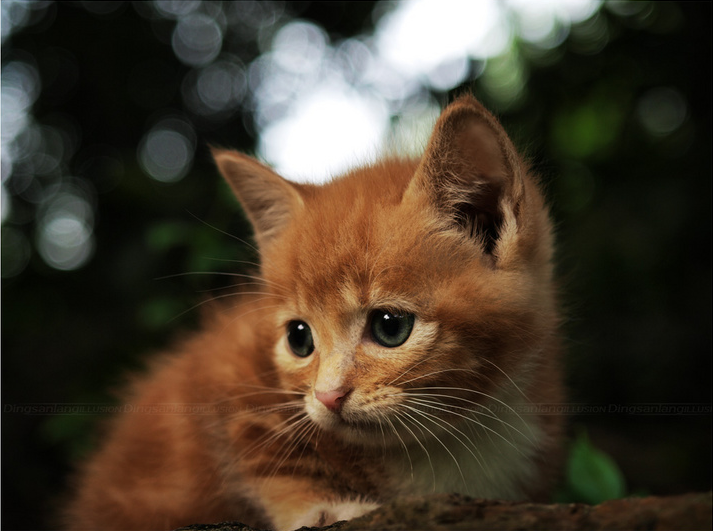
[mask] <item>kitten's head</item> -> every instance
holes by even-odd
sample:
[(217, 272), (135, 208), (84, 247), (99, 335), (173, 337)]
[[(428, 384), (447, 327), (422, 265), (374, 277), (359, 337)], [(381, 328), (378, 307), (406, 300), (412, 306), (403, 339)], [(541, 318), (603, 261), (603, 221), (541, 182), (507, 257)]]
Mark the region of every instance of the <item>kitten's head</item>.
[(446, 108), (438, 121), (422, 159), (418, 161), (389, 160), (353, 171), (323, 186), (292, 184), (255, 160), (235, 152), (215, 151), (216, 162), (252, 220), (262, 257), (262, 273), (276, 300), (275, 322), (265, 325), (278, 327), (280, 335), (274, 354), (284, 387), (305, 391), (305, 408), (314, 423), (351, 441), (367, 442), (401, 430), (409, 407), (443, 409), (485, 404), (511, 386), (524, 388), (544, 342), (554, 329), (555, 316), (552, 302), (550, 226), (541, 196), (500, 124), (473, 97), (463, 96)]

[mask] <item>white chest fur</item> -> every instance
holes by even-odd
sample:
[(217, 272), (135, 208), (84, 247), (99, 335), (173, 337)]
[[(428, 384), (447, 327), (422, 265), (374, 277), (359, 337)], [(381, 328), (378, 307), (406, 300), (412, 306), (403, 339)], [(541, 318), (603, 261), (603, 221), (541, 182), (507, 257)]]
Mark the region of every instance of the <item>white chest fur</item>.
[(413, 495), (456, 492), (476, 497), (521, 500), (524, 496), (522, 486), (534, 478), (535, 471), (532, 456), (543, 436), (542, 431), (536, 423), (536, 418), (520, 414), (503, 403), (489, 411), (470, 414), (468, 419), (461, 418), (456, 422), (439, 421), (440, 426), (426, 424), (410, 426), (411, 431), (420, 439), (400, 448), (399, 457), (390, 461), (388, 465), (394, 482), (393, 487), (397, 495)]

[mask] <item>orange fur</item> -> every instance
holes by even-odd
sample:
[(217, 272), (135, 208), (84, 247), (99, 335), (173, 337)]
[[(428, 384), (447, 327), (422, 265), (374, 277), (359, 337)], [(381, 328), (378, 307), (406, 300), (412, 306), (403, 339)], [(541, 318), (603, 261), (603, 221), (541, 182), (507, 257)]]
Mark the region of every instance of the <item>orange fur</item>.
[[(261, 253), (260, 283), (264, 293), (215, 310), (202, 331), (157, 361), (147, 375), (134, 384), (126, 402), (133, 406), (115, 420), (105, 442), (79, 475), (77, 496), (65, 515), (69, 529), (169, 529), (189, 524), (234, 520), (257, 526), (289, 529), (357, 516), (398, 495), (456, 491), (480, 497), (543, 499), (551, 488), (558, 469), (561, 434), (560, 418), (518, 408), (561, 401), (557, 308), (552, 277), (552, 234), (542, 195), (499, 123), (471, 96), (461, 96), (442, 113), (421, 161), (389, 160), (356, 170), (323, 186), (291, 184), (257, 161), (235, 152), (215, 150), (215, 160), (252, 221)], [(383, 347), (372, 324), (383, 309), (390, 323), (413, 316), (413, 327), (404, 343)], [(305, 357), (297, 356), (285, 331), (295, 322), (307, 324), (313, 336), (312, 351)]]

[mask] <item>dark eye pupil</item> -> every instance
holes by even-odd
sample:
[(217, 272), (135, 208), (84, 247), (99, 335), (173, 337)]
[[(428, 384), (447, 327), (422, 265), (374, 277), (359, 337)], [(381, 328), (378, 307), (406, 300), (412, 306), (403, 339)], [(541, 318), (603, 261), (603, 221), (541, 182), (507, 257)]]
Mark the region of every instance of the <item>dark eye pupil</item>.
[(310, 327), (304, 321), (291, 321), (287, 326), (287, 337), (288, 343), (293, 353), (299, 357), (308, 357), (314, 350), (314, 343)]
[(399, 346), (407, 340), (413, 328), (415, 317), (410, 313), (398, 314), (383, 310), (377, 310), (372, 314), (371, 325), (371, 329), (372, 335), (375, 341), (383, 346), (390, 348)]

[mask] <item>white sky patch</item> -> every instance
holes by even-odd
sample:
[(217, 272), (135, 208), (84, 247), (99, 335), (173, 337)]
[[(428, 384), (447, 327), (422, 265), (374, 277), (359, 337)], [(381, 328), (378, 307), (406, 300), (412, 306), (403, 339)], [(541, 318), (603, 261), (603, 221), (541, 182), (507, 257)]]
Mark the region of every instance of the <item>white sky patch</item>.
[(519, 35), (527, 41), (538, 43), (550, 41), (558, 23), (565, 26), (568, 30), (571, 24), (583, 21), (592, 16), (601, 6), (602, 0), (538, 0), (534, 2), (530, 0), (507, 0), (507, 4), (517, 16)]
[(398, 8), (383, 18), (377, 26), (375, 35), (377, 50), (391, 65), (410, 76), (426, 75), (444, 63), (451, 62), (469, 56), (483, 58), (502, 53), (509, 43), (510, 33), (501, 8), (495, 0), (413, 0), (399, 4)]
[(512, 50), (515, 35), (542, 45), (559, 43), (572, 24), (589, 19), (601, 6), (603, 0), (403, 0), (377, 22), (374, 35), (349, 46), (334, 48), (324, 30), (307, 21), (293, 21), (277, 32), (270, 51), (257, 60), (251, 87), (256, 105), (256, 123), (259, 134), (258, 153), (285, 177), (301, 181), (320, 182), (339, 174), (353, 165), (367, 162), (387, 148), (383, 143), (387, 138), (411, 145), (402, 135), (389, 133), (392, 117), (411, 132), (418, 129), (402, 116), (413, 109), (412, 101), (427, 87), (443, 92), (456, 87), (472, 76), (470, 60), (496, 59), (485, 64), (485, 74), (494, 90), (508, 101), (522, 92), (525, 81), (517, 77), (488, 76), (488, 68), (506, 65)]
[(384, 104), (377, 99), (360, 94), (346, 85), (327, 85), (312, 94), (304, 94), (293, 106), (293, 112), (283, 119), (270, 124), (262, 131), (258, 151), (263, 158), (273, 165), (276, 171), (286, 177), (301, 182), (321, 182), (346, 170), (354, 165), (373, 160), (383, 143), (389, 122), (389, 114)]

